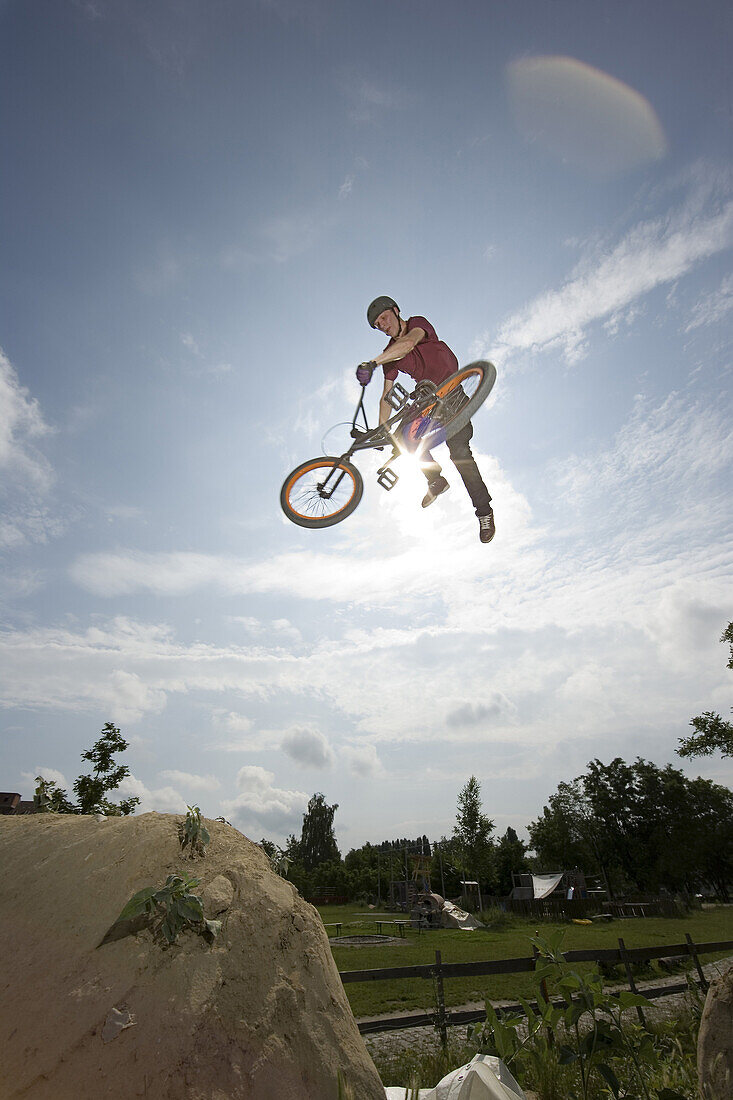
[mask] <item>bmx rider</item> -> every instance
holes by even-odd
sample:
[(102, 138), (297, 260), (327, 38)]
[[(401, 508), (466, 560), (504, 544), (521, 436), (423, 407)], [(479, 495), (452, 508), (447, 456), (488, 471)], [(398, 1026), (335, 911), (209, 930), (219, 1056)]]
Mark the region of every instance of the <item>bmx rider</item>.
[[(362, 385), (367, 385), (376, 366), (383, 366), (384, 386), (380, 402), (380, 424), (389, 419), (392, 411), (385, 398), (400, 371), (409, 375), (417, 382), (427, 379), (438, 385), (459, 369), (457, 358), (447, 344), (439, 340), (433, 327), (426, 318), (418, 315), (403, 320), (396, 302), (390, 297), (382, 295), (376, 298), (368, 307), (367, 318), (370, 325), (390, 338), (384, 350), (372, 360), (358, 366), (355, 376)], [(479, 535), (481, 543), (489, 543), (496, 533), (490, 495), (478, 469), (470, 448), (473, 431), (471, 422), (446, 441), (450, 456), (461, 477), (470, 497), (479, 521)], [(422, 501), (423, 509), (431, 504), (450, 487), (432, 454), (428, 450), (422, 457), (422, 468), (428, 482), (428, 490)]]

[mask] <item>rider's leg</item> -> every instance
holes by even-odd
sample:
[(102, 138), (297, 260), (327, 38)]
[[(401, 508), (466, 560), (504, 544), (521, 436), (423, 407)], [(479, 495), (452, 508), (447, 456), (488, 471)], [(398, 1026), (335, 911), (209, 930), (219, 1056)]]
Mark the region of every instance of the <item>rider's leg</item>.
[(442, 468), (430, 451), (425, 451), (420, 457), (420, 463), (422, 471), (430, 485), (442, 475)]
[(432, 453), (428, 451), (421, 456), (421, 467), (428, 482), (428, 491), (422, 501), (422, 507), (426, 508), (436, 500), (438, 496), (448, 490), (449, 486), (448, 482), (442, 475), (442, 467), (436, 462)]
[(469, 421), (468, 425), (449, 439), (447, 443), (450, 456), (460, 475), (469, 494), (477, 516), (486, 516), (491, 510), (490, 504), (491, 497), (478, 469), (469, 444), (473, 434), (472, 425)]

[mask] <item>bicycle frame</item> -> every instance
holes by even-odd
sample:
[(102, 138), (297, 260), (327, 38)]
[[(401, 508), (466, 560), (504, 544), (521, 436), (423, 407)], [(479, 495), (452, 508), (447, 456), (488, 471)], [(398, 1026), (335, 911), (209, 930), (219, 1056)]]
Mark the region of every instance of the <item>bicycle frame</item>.
[[(421, 381), (411, 395), (396, 381), (385, 396), (385, 400), (395, 411), (394, 415), (373, 429), (369, 428), (364, 402), (365, 386), (363, 386), (352, 421), (351, 432), (355, 439), (350, 448), (335, 460), (333, 470), (319, 486), (319, 493), (329, 500), (345, 475), (341, 473), (330, 488), (326, 488), (339, 463), (350, 460), (353, 454), (360, 450), (379, 449), (391, 444), (392, 453), (387, 461), (378, 471), (377, 482), (388, 491), (397, 483), (398, 475), (389, 467), (405, 450), (399, 440), (399, 429), (430, 407), (432, 412), (439, 411), (444, 404), (437, 396), (435, 384), (428, 381)], [(364, 423), (363, 433), (356, 425), (361, 413)]]

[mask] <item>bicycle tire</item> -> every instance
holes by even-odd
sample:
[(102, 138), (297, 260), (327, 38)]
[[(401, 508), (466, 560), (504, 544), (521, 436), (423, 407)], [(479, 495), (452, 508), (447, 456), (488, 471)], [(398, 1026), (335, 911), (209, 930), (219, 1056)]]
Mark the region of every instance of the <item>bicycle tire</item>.
[[(358, 469), (347, 460), (331, 456), (320, 456), (301, 464), (288, 475), (281, 488), (280, 503), (283, 511), (289, 520), (299, 526), (310, 529), (326, 528), (342, 521), (352, 514), (360, 502), (363, 492), (363, 479)], [(323, 495), (319, 487), (335, 469), (342, 472), (334, 488), (334, 496), (328, 498)]]
[[(476, 388), (466, 401), (457, 404), (454, 413), (449, 409), (435, 418), (436, 422), (435, 435), (443, 435), (445, 439), (449, 439), (467, 425), (488, 396), (496, 380), (496, 369), (493, 364), (487, 361), (477, 361), (467, 365), (448, 377), (436, 389), (437, 397), (444, 398), (472, 378), (477, 379)], [(429, 407), (423, 415), (430, 417), (431, 411)]]

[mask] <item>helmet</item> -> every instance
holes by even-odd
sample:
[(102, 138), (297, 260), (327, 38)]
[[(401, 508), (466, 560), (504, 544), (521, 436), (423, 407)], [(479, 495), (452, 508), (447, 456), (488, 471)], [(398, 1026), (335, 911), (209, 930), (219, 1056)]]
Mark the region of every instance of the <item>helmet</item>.
[(367, 319), (370, 326), (374, 329), (376, 320), (383, 311), (391, 309), (395, 309), (399, 314), (399, 307), (395, 301), (389, 296), (382, 295), (374, 299), (369, 306), (367, 312)]

